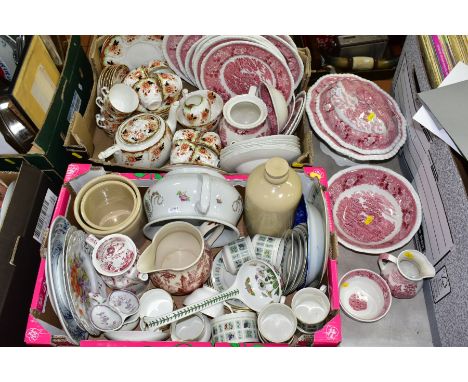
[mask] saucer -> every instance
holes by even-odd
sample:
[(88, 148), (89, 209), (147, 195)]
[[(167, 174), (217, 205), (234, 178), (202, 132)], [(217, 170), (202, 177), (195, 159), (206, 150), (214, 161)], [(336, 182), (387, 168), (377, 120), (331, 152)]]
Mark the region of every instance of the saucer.
[(374, 272), (366, 269), (355, 269), (345, 274), (340, 281), (340, 305), (344, 312), (352, 318), (358, 321), (367, 322), (373, 322), (381, 319), (387, 314), (390, 308), (392, 300), (390, 288), (383, 278)]

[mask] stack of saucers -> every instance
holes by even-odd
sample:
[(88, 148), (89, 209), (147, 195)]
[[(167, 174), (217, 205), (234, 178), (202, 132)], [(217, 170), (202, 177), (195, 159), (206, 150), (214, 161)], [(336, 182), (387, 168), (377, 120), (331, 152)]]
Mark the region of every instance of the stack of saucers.
[(298, 137), (293, 135), (272, 135), (265, 137), (260, 137), (234, 143), (222, 150), (220, 156), (220, 162), (221, 168), (229, 172), (233, 172), (249, 174), (258, 166), (264, 163), (269, 159), (273, 157), (280, 157), (286, 159), (290, 164), (301, 155), (300, 142)]
[(292, 293), (298, 289), (304, 287), (306, 279), (307, 273), (308, 238), (308, 233), (307, 224), (303, 223), (287, 231), (283, 236), (285, 243), (283, 256), (281, 264), (281, 275), (284, 285), (283, 290), (284, 296)]
[(102, 71), (99, 77), (98, 82), (97, 90), (98, 96), (102, 95), (101, 90), (104, 86), (109, 89), (114, 85), (122, 82), (129, 72), (129, 68), (125, 65), (111, 65), (109, 66), (105, 66)]

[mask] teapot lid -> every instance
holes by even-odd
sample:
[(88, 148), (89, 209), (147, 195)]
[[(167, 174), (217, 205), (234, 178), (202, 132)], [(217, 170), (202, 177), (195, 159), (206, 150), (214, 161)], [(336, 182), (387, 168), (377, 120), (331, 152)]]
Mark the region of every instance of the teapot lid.
[(135, 152), (147, 149), (157, 143), (164, 136), (166, 128), (166, 123), (160, 116), (149, 113), (141, 113), (130, 118), (120, 125), (115, 136), (115, 142), (123, 151)]

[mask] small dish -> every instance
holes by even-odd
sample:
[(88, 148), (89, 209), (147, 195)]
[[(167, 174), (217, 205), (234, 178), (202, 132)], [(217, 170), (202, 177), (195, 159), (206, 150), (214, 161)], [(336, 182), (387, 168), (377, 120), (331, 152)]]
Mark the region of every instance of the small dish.
[(354, 269), (344, 275), (341, 279), (339, 284), (340, 292), (340, 306), (346, 314), (357, 321), (366, 322), (373, 322), (382, 319), (388, 312), (391, 306), (392, 300), (390, 288), (383, 278), (376, 273), (366, 269)]
[(105, 332), (104, 336), (110, 340), (119, 341), (141, 342), (158, 341), (163, 341), (168, 338), (169, 334), (164, 332), (142, 331), (135, 331), (121, 330), (119, 331)]

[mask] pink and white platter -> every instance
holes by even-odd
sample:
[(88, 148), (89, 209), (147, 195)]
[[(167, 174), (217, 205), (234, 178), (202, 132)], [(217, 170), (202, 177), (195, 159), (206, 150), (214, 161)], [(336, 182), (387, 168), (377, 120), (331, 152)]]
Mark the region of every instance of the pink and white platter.
[(235, 95), (246, 94), (251, 86), (258, 86), (262, 81), (266, 81), (280, 91), (289, 104), (295, 88), (301, 83), (304, 71), (303, 63), (294, 43), (289, 36), (219, 35), (208, 36), (196, 35), (173, 35), (163, 37), (162, 48), (165, 59), (171, 69), (186, 81), (201, 89), (211, 90), (221, 95), (225, 102)]
[(374, 83), (352, 74), (330, 74), (322, 77), (309, 89), (306, 102), (306, 108), (310, 123), (315, 133), (337, 152), (359, 161), (382, 160), (388, 159), (395, 156), (406, 140), (406, 122), (395, 101)]
[(332, 176), (329, 182), (329, 191), (338, 241), (345, 246), (357, 252), (373, 254), (379, 254), (396, 250), (409, 242), (420, 227), (422, 216), (421, 204), (418, 195), (410, 183), (402, 176), (384, 167), (371, 165), (361, 165), (350, 167), (339, 172)]

